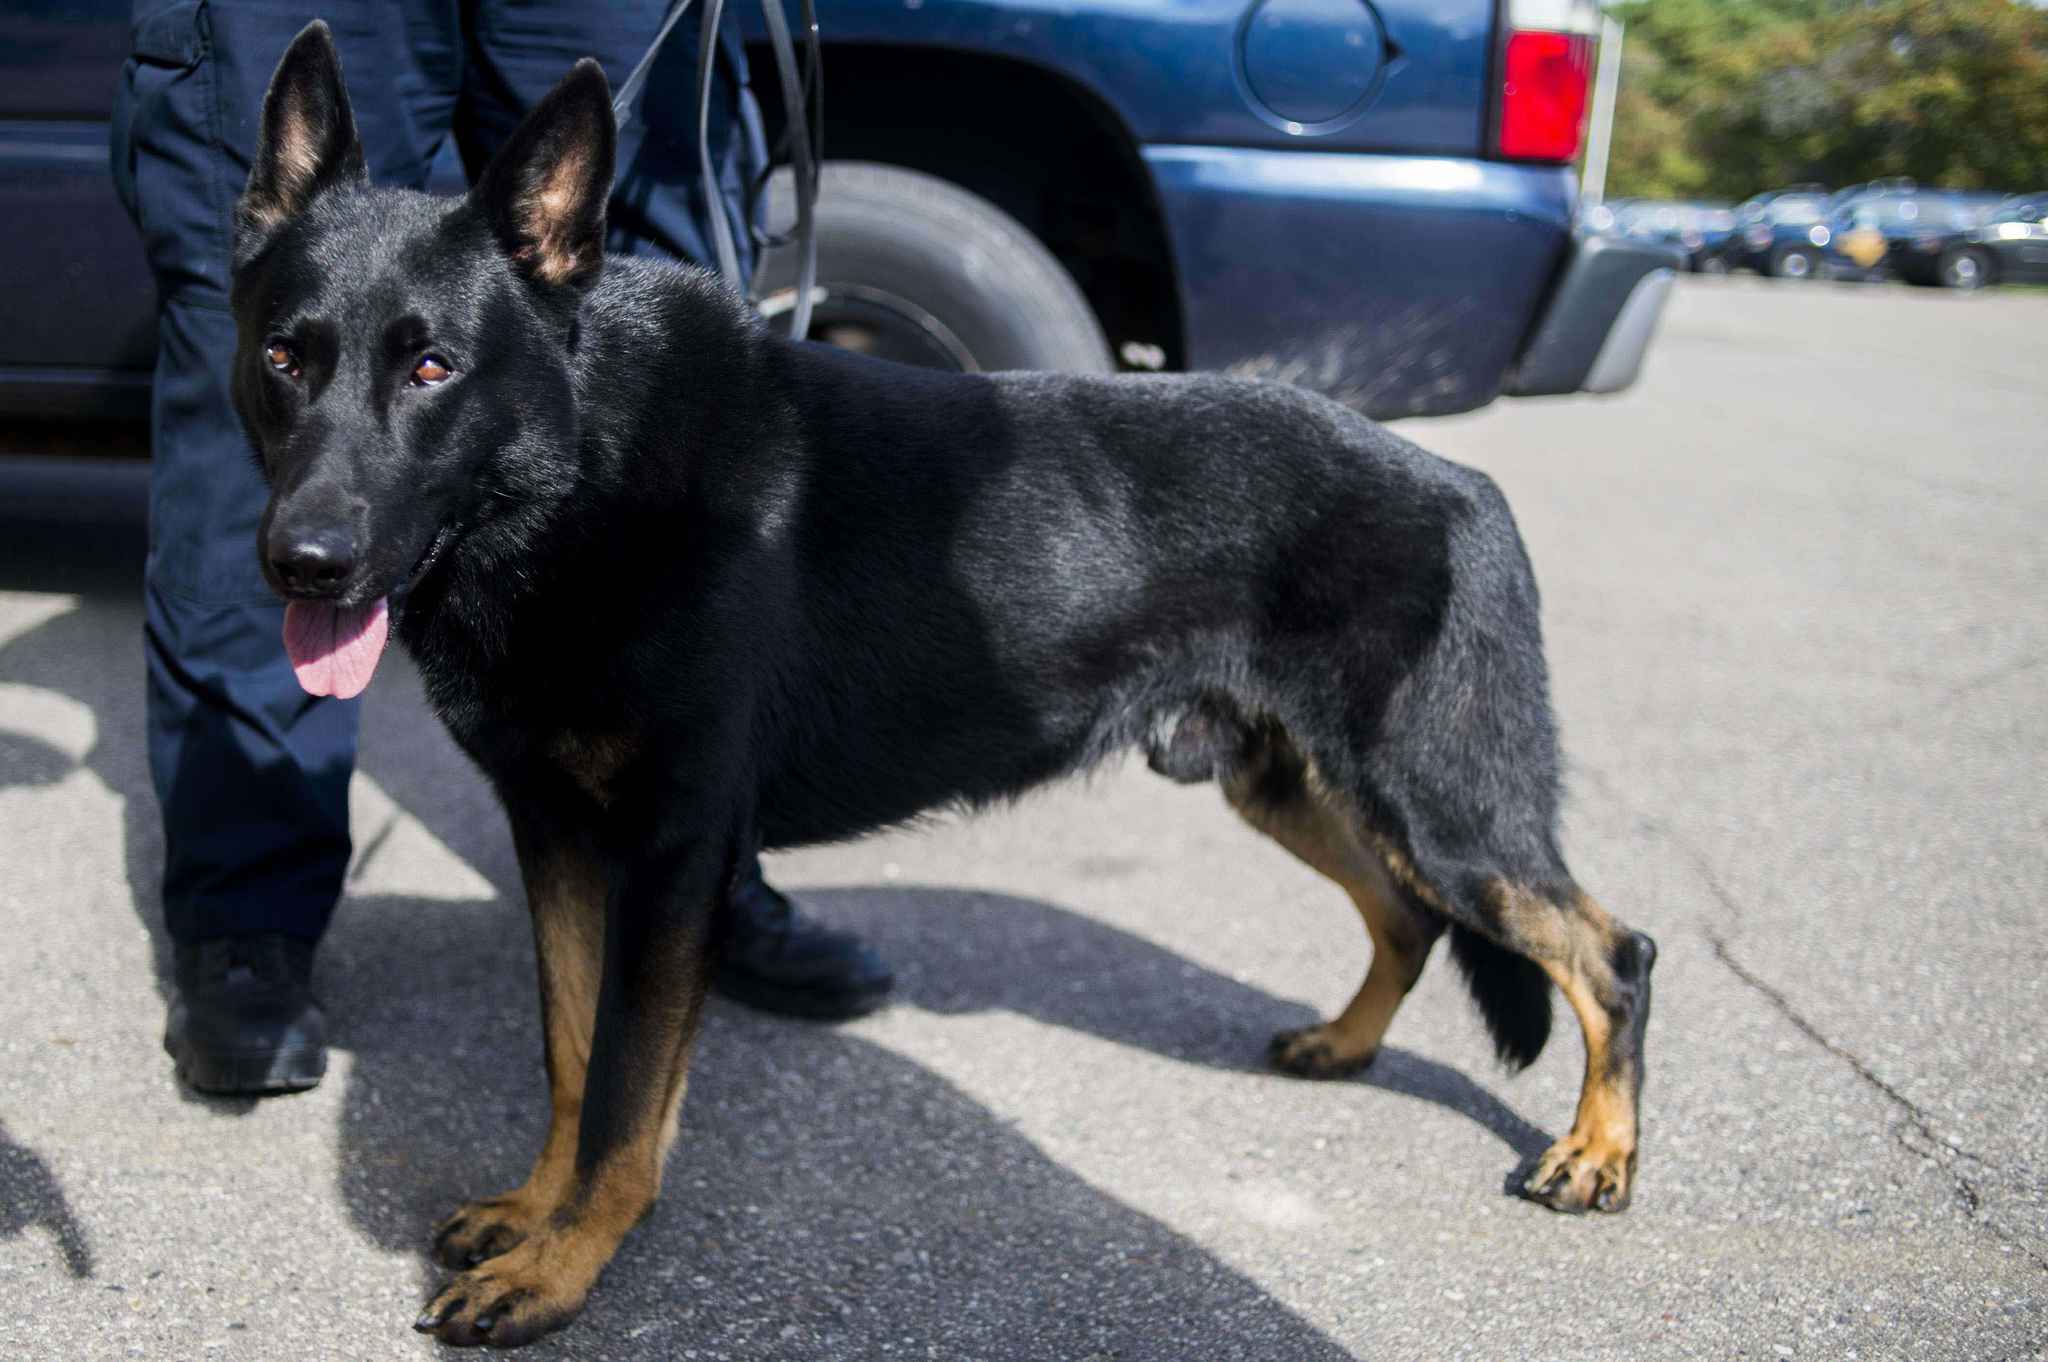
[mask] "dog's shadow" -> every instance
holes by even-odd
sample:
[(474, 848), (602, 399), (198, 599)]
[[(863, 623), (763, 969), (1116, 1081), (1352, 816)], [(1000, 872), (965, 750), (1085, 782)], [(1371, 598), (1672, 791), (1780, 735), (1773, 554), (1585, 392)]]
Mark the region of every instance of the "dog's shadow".
[[(1058, 1359), (1136, 1355), (1308, 1359), (1346, 1355), (1310, 1325), (1199, 1244), (1090, 1186), (949, 1081), (849, 1030), (782, 1021), (716, 1002), (708, 1015), (661, 1204), (627, 1243), (586, 1315), (558, 1346), (574, 1357), (673, 1357), (686, 1346), (711, 1356), (868, 1357), (885, 1341), (908, 1355), (990, 1356)], [(328, 990), (351, 1061), (342, 1125), (344, 1199), (365, 1234), (392, 1251), (420, 1251), (438, 1214), (519, 1181), (542, 1136), (546, 1104), (523, 918), (503, 901), (430, 905), (397, 898), (349, 902), (330, 954)], [(899, 971), (898, 1005), (952, 1015), (1000, 1008), (1196, 1064), (1244, 1069), (1256, 1060), (1263, 1027), (1304, 1022), (1310, 1013), (1128, 934), (1047, 903), (980, 891), (893, 887), (800, 891), (808, 906), (875, 941)], [(1391, 1048), (1367, 1076), (1368, 1084), (1465, 1112), (1529, 1158), (1549, 1139), (1461, 1073)], [(443, 1275), (422, 1263), (422, 1299)]]
[[(803, 890), (798, 897), (877, 945), (900, 969), (899, 995), (905, 1002), (948, 1015), (1001, 1009), (1178, 1060), (1229, 1069), (1264, 1071), (1261, 1042), (1272, 1032), (1318, 1021), (1313, 1010), (1209, 970), (1146, 940), (1048, 903), (973, 890), (893, 886)], [(1488, 1129), (1524, 1159), (1541, 1153), (1551, 1139), (1464, 1073), (1390, 1045), (1357, 1082), (1459, 1112)]]
[[(715, 1002), (708, 1015), (661, 1204), (628, 1241), (581, 1322), (556, 1345), (574, 1357), (676, 1357), (685, 1346), (712, 1356), (869, 1357), (885, 1342), (908, 1356), (1100, 1357), (1317, 1358), (1347, 1355), (1252, 1281), (1173, 1229), (1090, 1186), (949, 1081), (849, 1030), (783, 1021)], [(438, 1214), (519, 1182), (543, 1134), (546, 1106), (523, 917), (503, 902), (435, 903), (389, 897), (348, 902), (323, 968), (340, 1046), (351, 1055), (342, 1126), (343, 1199), (366, 1236), (392, 1251), (420, 1252)], [(894, 887), (803, 892), (825, 917), (873, 937), (900, 971), (899, 1005), (949, 1012), (1005, 1007), (1192, 1062), (1238, 1067), (1257, 1052), (1258, 1027), (1307, 1019), (1307, 1010), (1200, 968), (1152, 944), (1046, 903), (996, 894)], [(1375, 1085), (1470, 1112), (1522, 1153), (1546, 1138), (1460, 1074), (1393, 1050), (1372, 1071)], [(422, 1262), (421, 1299), (443, 1275)]]

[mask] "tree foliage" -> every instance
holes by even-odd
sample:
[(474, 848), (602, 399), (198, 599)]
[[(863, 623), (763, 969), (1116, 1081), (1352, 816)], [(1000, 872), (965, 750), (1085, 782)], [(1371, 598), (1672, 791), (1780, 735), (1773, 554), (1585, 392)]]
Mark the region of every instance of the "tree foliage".
[(2024, 191), (2048, 187), (2048, 12), (2006, 0), (1629, 0), (1612, 10), (1627, 25), (1608, 186), (1611, 196), (1742, 198), (1757, 190), (1802, 180), (1842, 185), (1881, 176), (1908, 175), (1925, 184)]

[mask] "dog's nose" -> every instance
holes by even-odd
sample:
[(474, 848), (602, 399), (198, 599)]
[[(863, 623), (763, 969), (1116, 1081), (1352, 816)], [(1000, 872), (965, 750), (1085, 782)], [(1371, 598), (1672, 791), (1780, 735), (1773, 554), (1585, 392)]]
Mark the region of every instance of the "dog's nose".
[(289, 594), (313, 597), (337, 594), (356, 569), (353, 536), (346, 529), (328, 529), (293, 536), (272, 549), (271, 566), (278, 581)]

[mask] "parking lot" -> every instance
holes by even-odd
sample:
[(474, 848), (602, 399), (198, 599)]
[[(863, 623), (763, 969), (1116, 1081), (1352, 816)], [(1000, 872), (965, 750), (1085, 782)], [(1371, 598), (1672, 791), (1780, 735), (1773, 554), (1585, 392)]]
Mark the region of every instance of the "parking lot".
[[(1428, 973), (1366, 1077), (1313, 1085), (1263, 1071), (1265, 1037), (1348, 998), (1368, 948), (1342, 896), (1237, 823), (1213, 791), (1166, 785), (1134, 763), (980, 819), (772, 858), (769, 872), (823, 916), (872, 936), (900, 969), (899, 1003), (865, 1022), (823, 1029), (713, 1006), (661, 1206), (628, 1242), (579, 1324), (534, 1355), (596, 1359), (1667, 1359), (1938, 1359), (2033, 1362), (2048, 1356), (2048, 743), (2048, 297), (1732, 280), (1684, 280), (1637, 388), (1617, 398), (1506, 403), (1404, 433), (1496, 475), (1514, 501), (1537, 568), (1572, 784), (1566, 846), (1590, 889), (1661, 942), (1637, 1204), (1625, 1217), (1565, 1220), (1505, 1194), (1510, 1174), (1570, 1124), (1581, 1053), (1568, 1020), (1531, 1072), (1502, 1076), (1450, 966)], [(318, 976), (337, 1042), (327, 1081), (312, 1094), (254, 1104), (180, 1095), (159, 1046), (166, 947), (152, 894), (162, 854), (143, 759), (135, 469), (103, 466), (53, 481), (10, 466), (0, 478), (0, 1035), (0, 1358), (413, 1359), (431, 1352), (406, 1327), (430, 1291), (429, 1227), (460, 1199), (518, 1182), (544, 1127), (531, 955), (509, 841), (485, 791), (424, 709), (410, 670), (390, 664), (370, 694), (356, 802), (357, 858)]]

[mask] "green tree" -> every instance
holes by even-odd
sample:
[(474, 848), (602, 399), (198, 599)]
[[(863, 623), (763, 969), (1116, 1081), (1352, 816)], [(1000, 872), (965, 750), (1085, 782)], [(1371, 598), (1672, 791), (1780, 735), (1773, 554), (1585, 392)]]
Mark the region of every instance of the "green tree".
[(1739, 197), (1777, 184), (1810, 179), (1839, 185), (1894, 173), (1948, 186), (2029, 189), (2048, 184), (2048, 13), (2004, 0), (1634, 0), (1613, 10), (1628, 26), (1609, 185), (1614, 195)]
[(1841, 7), (1820, 24), (1824, 70), (1842, 132), (1828, 143), (1819, 169), (1839, 182), (1893, 173), (1960, 188), (2003, 188), (2027, 192), (2048, 183), (2048, 14), (2004, 0), (1896, 0), (1885, 5)]

